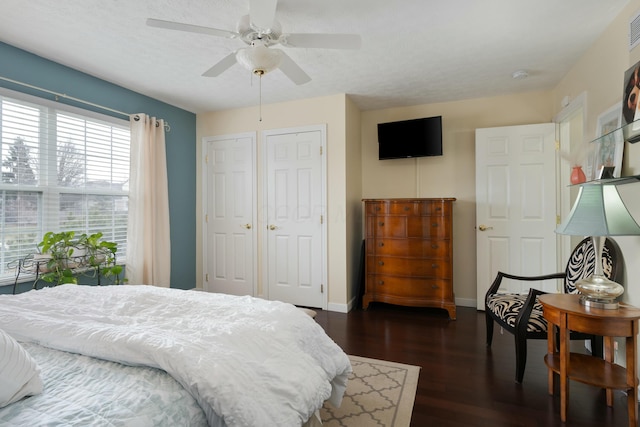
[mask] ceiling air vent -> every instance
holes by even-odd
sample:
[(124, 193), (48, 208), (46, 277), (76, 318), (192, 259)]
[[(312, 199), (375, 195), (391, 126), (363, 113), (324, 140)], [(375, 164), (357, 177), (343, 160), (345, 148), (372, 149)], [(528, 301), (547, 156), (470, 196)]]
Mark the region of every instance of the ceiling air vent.
[(640, 11), (639, 11), (631, 17), (629, 23), (629, 51), (633, 50), (640, 42)]

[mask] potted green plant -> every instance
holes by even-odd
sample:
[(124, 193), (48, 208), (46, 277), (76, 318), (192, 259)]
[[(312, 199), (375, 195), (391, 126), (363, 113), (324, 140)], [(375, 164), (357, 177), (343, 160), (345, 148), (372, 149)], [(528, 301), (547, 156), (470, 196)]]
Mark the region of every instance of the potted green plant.
[(99, 232), (89, 235), (84, 233), (77, 237), (73, 231), (65, 232), (46, 232), (41, 242), (37, 245), (41, 253), (38, 255), (39, 263), (39, 271), (43, 273), (40, 277), (46, 282), (58, 284), (77, 284), (77, 270), (89, 268), (98, 271), (106, 277), (113, 276), (118, 278), (122, 271), (122, 266), (116, 264), (115, 259), (117, 248), (117, 243), (108, 241), (102, 239), (103, 233)]

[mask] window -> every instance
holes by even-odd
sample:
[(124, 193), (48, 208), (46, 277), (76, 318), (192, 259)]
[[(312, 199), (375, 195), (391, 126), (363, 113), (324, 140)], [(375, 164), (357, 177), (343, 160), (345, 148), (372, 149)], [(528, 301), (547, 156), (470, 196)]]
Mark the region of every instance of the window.
[(14, 279), (17, 260), (35, 251), (36, 245), (47, 231), (72, 231), (89, 234), (101, 231), (105, 238), (118, 243), (118, 262), (123, 261), (126, 254), (130, 137), (128, 122), (39, 100), (0, 95), (0, 157), (1, 161), (0, 200), (0, 284)]

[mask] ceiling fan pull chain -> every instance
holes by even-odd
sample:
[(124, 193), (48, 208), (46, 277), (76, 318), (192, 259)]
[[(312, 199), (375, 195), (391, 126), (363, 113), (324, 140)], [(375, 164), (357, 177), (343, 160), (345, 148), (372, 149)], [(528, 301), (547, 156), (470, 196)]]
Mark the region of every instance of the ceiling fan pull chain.
[(258, 73), (259, 79), (259, 121), (262, 122), (262, 88), (261, 90), (262, 77), (263, 73)]

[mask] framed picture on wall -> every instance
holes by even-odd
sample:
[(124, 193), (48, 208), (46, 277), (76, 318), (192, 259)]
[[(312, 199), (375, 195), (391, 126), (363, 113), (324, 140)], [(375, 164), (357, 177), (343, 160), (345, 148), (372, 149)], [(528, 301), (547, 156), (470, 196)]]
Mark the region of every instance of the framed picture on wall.
[(626, 71), (624, 75), (623, 100), (622, 103), (622, 123), (625, 124), (631, 123), (640, 118), (640, 61)]
[(624, 132), (624, 139), (631, 142), (636, 142), (640, 141), (640, 61), (625, 72), (624, 77), (623, 97), (622, 106), (622, 115), (621, 124), (625, 127)]
[(607, 167), (607, 174), (611, 174), (610, 170), (613, 170), (613, 177), (620, 177), (624, 147), (624, 140), (621, 128), (623, 106), (620, 104), (616, 104), (600, 115), (597, 120), (596, 137), (597, 139), (593, 142), (594, 146), (592, 151), (591, 174), (586, 179), (597, 179), (602, 177), (603, 168)]

